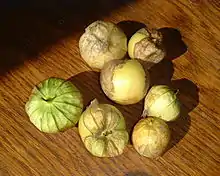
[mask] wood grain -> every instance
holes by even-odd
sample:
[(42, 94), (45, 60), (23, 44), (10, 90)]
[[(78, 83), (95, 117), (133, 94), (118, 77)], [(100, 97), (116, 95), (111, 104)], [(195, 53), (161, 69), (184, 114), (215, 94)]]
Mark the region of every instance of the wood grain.
[[(97, 0), (91, 1), (36, 1), (31, 2), (23, 0), (18, 3), (5, 1), (0, 8), (2, 21), (0, 33), (0, 119), (0, 176), (90, 176), (155, 176), (160, 175), (164, 176), (173, 175), (183, 176), (187, 175), (194, 176), (218, 176), (220, 168), (220, 46), (220, 4), (218, 0), (178, 0), (174, 1), (154, 0), (142, 0), (134, 1), (130, 0), (106, 1)], [(97, 98), (102, 102), (114, 104), (105, 97), (98, 82), (99, 75), (88, 67), (80, 56), (78, 48), (78, 40), (86, 25), (97, 19), (108, 20), (119, 24), (129, 37), (138, 29), (144, 25), (161, 30), (165, 38), (165, 42), (168, 53), (167, 58), (157, 65), (151, 68), (150, 73), (153, 80), (151, 84), (167, 84), (180, 90), (179, 97), (182, 103), (182, 117), (177, 121), (169, 124), (172, 131), (172, 140), (168, 150), (163, 156), (156, 160), (149, 159), (139, 156), (130, 143), (126, 148), (123, 155), (113, 158), (99, 158), (91, 156), (84, 147), (81, 141), (76, 127), (59, 134), (45, 134), (38, 131), (30, 122), (24, 110), (24, 106), (34, 85), (47, 78), (53, 76), (61, 77), (72, 81), (79, 87), (84, 96), (86, 106), (92, 99)], [(143, 109), (143, 102), (130, 106), (120, 106), (115, 104), (122, 112), (126, 118), (128, 128), (130, 133), (135, 123), (139, 120)]]

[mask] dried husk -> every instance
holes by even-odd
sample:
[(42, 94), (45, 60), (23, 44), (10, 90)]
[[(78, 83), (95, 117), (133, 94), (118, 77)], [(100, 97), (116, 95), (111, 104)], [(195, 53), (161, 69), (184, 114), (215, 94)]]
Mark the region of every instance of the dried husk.
[(83, 101), (81, 93), (75, 85), (70, 82), (60, 78), (51, 77), (41, 82), (33, 88), (32, 92), (29, 99), (25, 105), (25, 110), (29, 117), (31, 122), (41, 131), (47, 133), (54, 133), (64, 131), (74, 126), (78, 121), (82, 112), (83, 106)]
[(132, 143), (136, 151), (141, 155), (150, 158), (156, 158), (162, 155), (165, 151), (166, 150), (170, 140), (171, 134), (170, 130), (167, 124), (162, 120), (158, 118), (154, 117), (147, 117), (149, 118), (144, 118), (139, 121), (135, 126), (132, 133)]
[(83, 113), (79, 121), (79, 126), (78, 124), (79, 132), (80, 136), (87, 150), (93, 155), (99, 157), (114, 157), (122, 154), (126, 145), (127, 145), (129, 136), (128, 135), (124, 118), (120, 111), (112, 105), (108, 104), (100, 104), (97, 99), (94, 99), (86, 109)]
[(152, 66), (155, 64), (160, 62), (165, 57), (166, 53), (165, 49), (162, 42), (163, 38), (162, 34), (158, 30), (154, 29), (151, 30), (146, 28), (142, 28), (136, 32), (130, 39), (128, 43), (128, 53), (130, 58), (135, 59), (139, 59), (148, 62), (148, 64)]
[(109, 99), (119, 104), (126, 105), (138, 103), (140, 101), (144, 98), (146, 94), (150, 84), (150, 77), (148, 71), (145, 71), (142, 65), (136, 60), (127, 59), (123, 60), (115, 60), (111, 61), (106, 64), (105, 65), (101, 71), (100, 78), (100, 83), (103, 91)]
[(111, 60), (117, 59), (121, 59), (126, 55), (127, 49), (127, 38), (124, 32), (115, 24), (111, 22), (109, 22), (98, 20), (89, 25), (85, 30), (85, 31), (80, 38), (79, 43), (79, 47), (80, 53), (82, 57), (89, 66), (93, 69), (97, 71), (100, 71), (103, 67), (105, 63)]

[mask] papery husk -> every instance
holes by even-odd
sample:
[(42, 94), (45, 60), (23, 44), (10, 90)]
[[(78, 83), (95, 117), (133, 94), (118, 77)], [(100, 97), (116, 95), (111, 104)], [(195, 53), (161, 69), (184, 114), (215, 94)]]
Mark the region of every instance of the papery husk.
[(127, 49), (127, 38), (124, 32), (115, 24), (111, 22), (101, 21), (102, 20), (97, 20), (89, 25), (85, 30), (85, 31), (80, 38), (79, 42), (79, 46), (80, 54), (86, 63), (93, 69), (97, 71), (99, 71), (103, 68), (104, 64), (111, 60), (117, 59), (121, 59), (126, 55)]
[(83, 99), (82, 95), (80, 91), (74, 84), (69, 81), (59, 78), (51, 77), (41, 82), (33, 88), (32, 92), (25, 106), (25, 110), (29, 117), (31, 122), (41, 131), (47, 133), (55, 133), (64, 131), (76, 125), (79, 119), (82, 112), (83, 106)]
[(140, 120), (135, 126), (132, 133), (132, 143), (136, 151), (142, 156), (144, 156), (150, 158), (157, 158), (163, 154), (167, 148), (168, 145), (170, 140), (171, 133), (167, 124), (162, 120), (158, 118), (154, 117), (148, 117)]
[(97, 99), (94, 99), (86, 109), (83, 113), (79, 121), (79, 133), (82, 140), (87, 150), (93, 155), (99, 157), (114, 157), (122, 154), (126, 145), (127, 145), (129, 136), (126, 128), (125, 120), (123, 116), (119, 110), (112, 105), (108, 104), (100, 104)]

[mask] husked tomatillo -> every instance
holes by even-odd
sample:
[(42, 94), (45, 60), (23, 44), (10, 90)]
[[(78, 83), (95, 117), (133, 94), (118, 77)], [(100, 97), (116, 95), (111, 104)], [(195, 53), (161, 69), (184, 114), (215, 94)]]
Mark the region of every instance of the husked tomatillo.
[(102, 89), (107, 96), (109, 98), (113, 101), (119, 104), (126, 105), (133, 104), (137, 103), (144, 98), (146, 94), (149, 87), (150, 81), (149, 75), (148, 71), (145, 71), (143, 67), (140, 63), (139, 61), (131, 59), (128, 59), (124, 60), (114, 60), (109, 62), (105, 65), (101, 71), (100, 77), (100, 81)]

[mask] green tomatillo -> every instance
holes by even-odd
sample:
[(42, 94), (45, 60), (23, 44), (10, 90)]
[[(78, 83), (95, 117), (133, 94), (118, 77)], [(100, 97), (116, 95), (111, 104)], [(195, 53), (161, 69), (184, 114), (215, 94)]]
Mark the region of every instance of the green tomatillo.
[(69, 81), (59, 78), (51, 77), (41, 82), (33, 88), (32, 92), (25, 106), (26, 113), (27, 113), (31, 121), (40, 131), (48, 133), (55, 133), (60, 131), (64, 131), (69, 128), (74, 126), (78, 121), (82, 112), (83, 106), (83, 101), (82, 96), (78, 88), (74, 84)]

